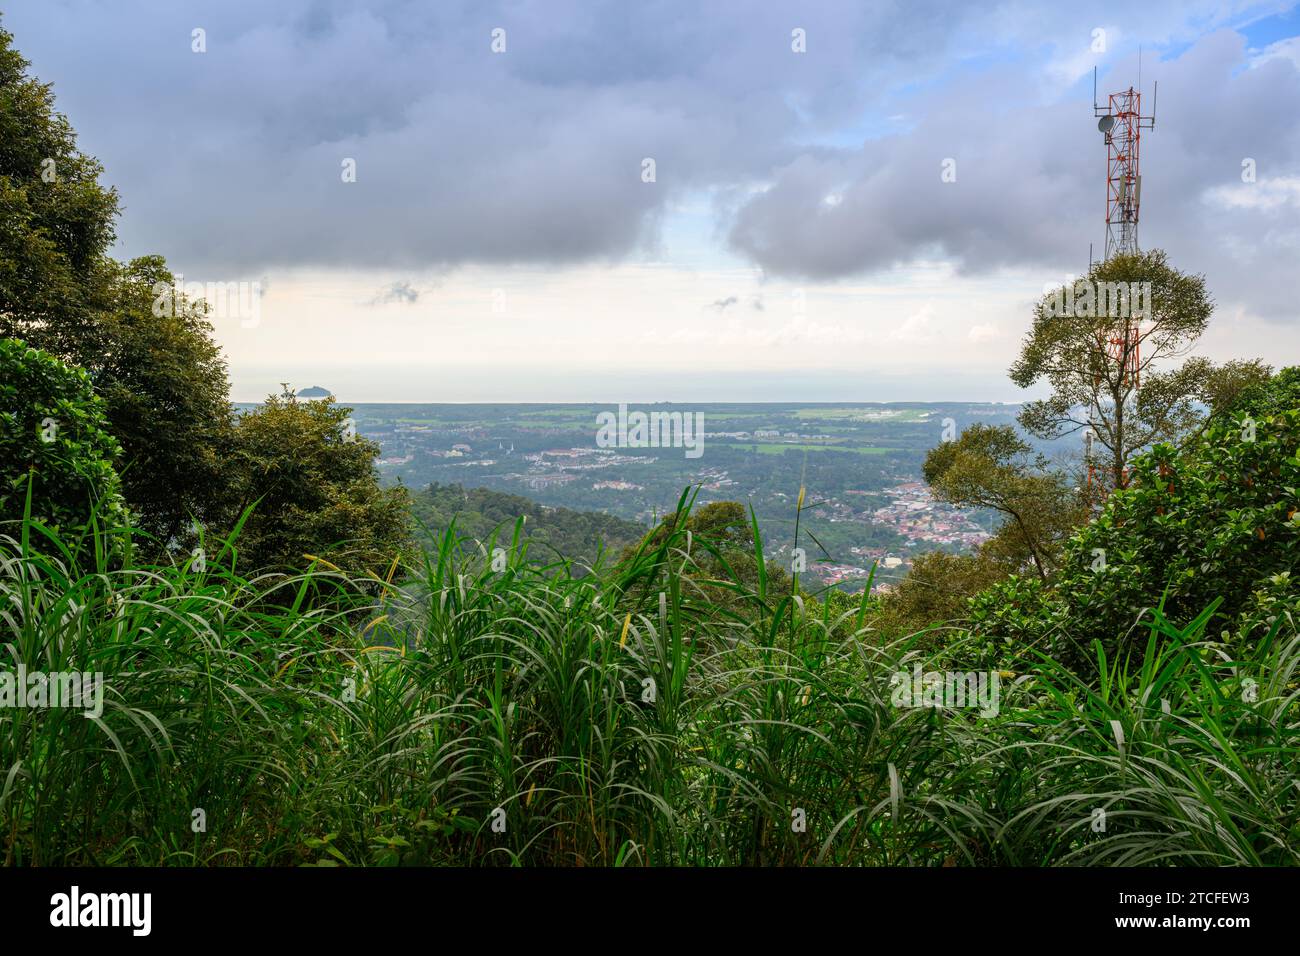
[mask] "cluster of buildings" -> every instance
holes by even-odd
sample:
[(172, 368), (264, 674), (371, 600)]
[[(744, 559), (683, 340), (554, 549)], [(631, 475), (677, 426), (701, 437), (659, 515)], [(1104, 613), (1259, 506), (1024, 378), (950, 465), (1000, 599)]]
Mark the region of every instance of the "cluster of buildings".
[[(826, 434), (805, 434), (793, 431), (782, 432), (778, 429), (760, 429), (753, 432), (753, 438), (766, 440), (779, 439), (786, 439), (802, 441), (810, 441), (815, 440), (820, 441), (832, 439), (834, 436)], [(746, 439), (749, 433), (737, 433)]]
[[(655, 462), (656, 457), (619, 454), (615, 450), (599, 448), (568, 448), (547, 450), (523, 455), (529, 466), (526, 472), (500, 475), (503, 479), (521, 481), (534, 491), (567, 485), (579, 479), (584, 472), (631, 464)], [(592, 489), (642, 490), (642, 486), (622, 480), (594, 481)]]
[(911, 568), (911, 560), (882, 548), (852, 547), (849, 551), (860, 560), (855, 564), (813, 561), (809, 565), (823, 584), (834, 585), (846, 582), (858, 583), (867, 577), (873, 564), (877, 567), (877, 577), (883, 572), (896, 572), (899, 576)]
[(727, 476), (729, 471), (718, 468), (707, 468), (694, 475), (694, 482), (700, 484), (703, 490), (720, 492), (728, 488), (735, 487), (739, 483)]
[(989, 532), (978, 525), (969, 513), (934, 499), (924, 481), (908, 481), (881, 492), (890, 499), (889, 503), (871, 512), (870, 519), (875, 523), (892, 528), (897, 533), (907, 539), (909, 546), (920, 543), (950, 545), (971, 549), (976, 548), (990, 537)]
[[(464, 458), (473, 451), (472, 446), (465, 443), (456, 443), (448, 449), (426, 448), (418, 448), (419, 453), (427, 458), (450, 459)], [(408, 450), (403, 454), (390, 455), (376, 458), (376, 464), (381, 467), (397, 467), (411, 463), (415, 457), (415, 450)], [(457, 464), (484, 466), (495, 464), (493, 459), (475, 459)]]
[(892, 570), (900, 568), (909, 568), (911, 564), (910, 559), (895, 554), (885, 548), (865, 547), (850, 547), (850, 553), (862, 559), (866, 565), (877, 564), (881, 569)]
[[(966, 550), (976, 548), (990, 537), (989, 531), (981, 527), (970, 513), (934, 499), (927, 484), (923, 481), (907, 480), (879, 492), (849, 490), (842, 496), (819, 502), (809, 510), (812, 515), (830, 522), (853, 522), (871, 524), (888, 528), (905, 540), (901, 547), (855, 546), (848, 548), (854, 562), (818, 561), (810, 557), (808, 570), (824, 584), (859, 583), (875, 564), (879, 589), (888, 589), (879, 579), (881, 573), (896, 581), (911, 568), (911, 549), (926, 550), (940, 545)], [(883, 498), (887, 503), (873, 507), (872, 502)]]
[(868, 577), (870, 563), (867, 568), (845, 564), (819, 563), (815, 565), (815, 573), (822, 584), (829, 585), (836, 585), (847, 582), (858, 583)]
[(805, 434), (793, 431), (782, 432), (778, 429), (760, 429), (752, 431), (705, 432), (705, 439), (730, 439), (736, 441), (763, 440), (776, 440), (821, 441), (830, 440), (836, 436), (825, 434)]

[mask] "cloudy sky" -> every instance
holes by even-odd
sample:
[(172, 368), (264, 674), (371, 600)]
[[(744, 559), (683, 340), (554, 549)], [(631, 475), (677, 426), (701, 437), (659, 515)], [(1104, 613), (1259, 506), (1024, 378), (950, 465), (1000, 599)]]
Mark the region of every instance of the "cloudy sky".
[(1215, 358), (1262, 356), (1276, 364), (1300, 363), (1300, 15), (1293, 2), (1000, 3), (744, 2), (438, 2), (9, 0), (0, 19), (123, 196), (118, 255), (162, 253), (187, 282), (257, 282), (262, 293), (256, 317), (231, 309), (214, 319), (238, 400), (257, 400), (283, 381), (330, 386), (343, 401), (1020, 400), (1005, 374), (1043, 285), (1083, 271), (1104, 243), (1105, 150), (1091, 110), (1095, 66), (1103, 94), (1139, 83), (1147, 106), (1159, 81), (1156, 130), (1143, 136), (1142, 247), (1166, 249), (1177, 267), (1205, 274), (1219, 308), (1200, 351)]

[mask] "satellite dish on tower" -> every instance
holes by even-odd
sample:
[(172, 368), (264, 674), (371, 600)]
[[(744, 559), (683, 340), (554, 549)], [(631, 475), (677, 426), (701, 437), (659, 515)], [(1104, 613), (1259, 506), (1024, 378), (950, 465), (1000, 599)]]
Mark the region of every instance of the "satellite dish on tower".
[(1101, 117), (1098, 122), (1098, 130), (1108, 134), (1112, 129), (1114, 125), (1115, 119), (1113, 115), (1107, 114)]

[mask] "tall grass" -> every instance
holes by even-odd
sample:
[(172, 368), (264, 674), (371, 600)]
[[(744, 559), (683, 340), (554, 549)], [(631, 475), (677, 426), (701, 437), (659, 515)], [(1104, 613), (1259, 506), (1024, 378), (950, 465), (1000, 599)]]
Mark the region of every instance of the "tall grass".
[[(968, 711), (894, 706), (889, 677), (901, 669), (970, 670), (964, 635), (879, 635), (865, 606), (769, 592), (765, 575), (746, 585), (713, 543), (678, 528), (620, 563), (581, 570), (560, 559), (539, 567), (517, 527), (473, 543), (449, 530), (420, 564), (352, 578), (317, 560), (304, 574), (244, 577), (234, 571), (234, 541), (210, 543), (207, 562), (137, 568), (96, 534), (63, 548), (31, 521), (0, 542), (0, 619), (6, 668), (105, 673), (105, 712), (96, 719), (70, 709), (0, 708), (0, 854), (6, 864), (667, 865), (1293, 864), (1300, 855), (1296, 686), (1300, 647), (1294, 620), (1279, 616), (1267, 637), (1236, 661), (1202, 634), (1208, 615), (1179, 627), (1154, 615), (1144, 657), (1101, 664), (1106, 679), (1092, 687), (1045, 657), (1004, 680), (1000, 713), (984, 719)], [(493, 571), (493, 548), (508, 552), (506, 569)]]

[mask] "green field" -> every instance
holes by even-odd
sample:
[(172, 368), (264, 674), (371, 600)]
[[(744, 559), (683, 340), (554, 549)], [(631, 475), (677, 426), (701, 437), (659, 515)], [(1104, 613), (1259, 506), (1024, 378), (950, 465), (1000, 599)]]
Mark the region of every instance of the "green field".
[(890, 449), (872, 446), (838, 446), (789, 443), (761, 443), (755, 444), (751, 443), (746, 445), (740, 445), (736, 447), (747, 447), (762, 454), (781, 454), (789, 450), (796, 450), (822, 452), (840, 452), (873, 455), (883, 455), (889, 453)]
[(593, 409), (532, 410), (519, 413), (519, 418), (537, 418), (549, 420), (578, 421), (592, 420), (593, 416)]

